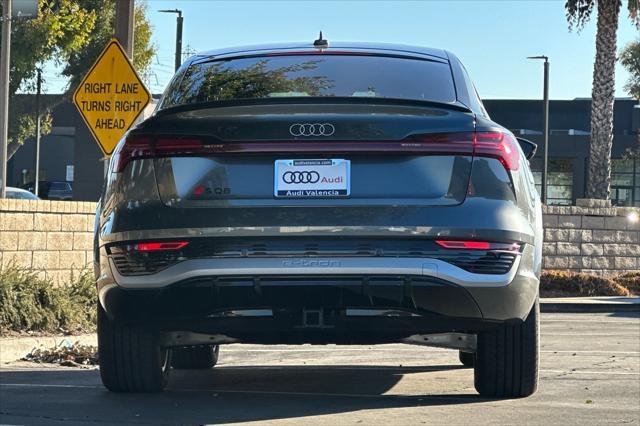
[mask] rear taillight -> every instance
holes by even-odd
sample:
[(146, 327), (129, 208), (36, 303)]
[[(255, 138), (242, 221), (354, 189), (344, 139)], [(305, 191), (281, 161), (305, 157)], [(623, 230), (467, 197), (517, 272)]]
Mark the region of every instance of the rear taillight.
[(437, 244), (445, 248), (454, 249), (476, 249), (487, 250), (491, 247), (489, 242), (473, 241), (456, 241), (436, 240)]
[(417, 135), (408, 138), (402, 145), (403, 150), (413, 150), (426, 153), (449, 154), (465, 154), (483, 157), (498, 158), (507, 170), (517, 170), (519, 166), (519, 152), (515, 138), (508, 133), (497, 131), (467, 132)]
[(220, 143), (208, 144), (198, 137), (169, 136), (131, 135), (119, 143), (114, 152), (112, 162), (112, 171), (117, 172), (123, 171), (128, 163), (138, 159), (160, 157), (198, 155), (213, 155), (239, 153), (287, 153), (296, 152), (313, 154), (334, 153), (377, 153), (404, 154), (408, 153), (446, 155), (472, 155), (499, 159), (507, 170), (517, 170), (519, 165), (519, 153), (515, 139), (510, 134), (499, 131), (459, 132), (413, 135), (399, 141), (350, 141), (331, 140), (325, 141), (309, 140), (265, 141)]
[(405, 140), (404, 146), (408, 149), (414, 148), (418, 151), (426, 153), (445, 154), (460, 154), (473, 155), (474, 141), (474, 132), (459, 132), (457, 133), (446, 133), (428, 134), (414, 135)]
[(516, 140), (510, 134), (499, 131), (494, 131), (486, 132), (471, 132), (421, 135), (412, 137), (423, 151), (438, 153), (455, 154), (467, 153), (482, 157), (490, 157), (499, 159), (507, 170), (517, 170), (519, 166), (519, 153)]
[(114, 246), (110, 247), (110, 253), (122, 253), (145, 252), (170, 251), (175, 251), (180, 250), (187, 246), (190, 242), (182, 241), (168, 241), (166, 242), (140, 242)]
[(170, 251), (179, 250), (183, 248), (189, 244), (188, 242), (149, 242), (147, 243), (139, 243), (134, 246), (136, 251)]
[(517, 243), (500, 243), (483, 241), (467, 240), (436, 240), (435, 243), (446, 249), (481, 250), (496, 250), (503, 251), (520, 252), (521, 245)]
[(474, 156), (491, 157), (499, 159), (507, 170), (517, 170), (519, 166), (519, 153), (516, 139), (508, 133), (497, 131), (492, 132), (476, 132), (474, 142)]
[(112, 169), (115, 173), (123, 171), (128, 163), (134, 160), (146, 158), (187, 155), (198, 154), (204, 153), (203, 144), (201, 140), (196, 138), (174, 137), (159, 137), (154, 139), (148, 135), (133, 135), (128, 137), (119, 143), (114, 152), (112, 162)]

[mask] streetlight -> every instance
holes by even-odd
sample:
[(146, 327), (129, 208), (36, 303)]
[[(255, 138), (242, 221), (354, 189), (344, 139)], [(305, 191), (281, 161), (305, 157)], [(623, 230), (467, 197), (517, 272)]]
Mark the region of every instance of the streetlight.
[(39, 196), (39, 180), (40, 158), (41, 132), (41, 117), (40, 110), (41, 98), (42, 72), (42, 68), (37, 68), (37, 80), (36, 87), (37, 85), (36, 100), (36, 128), (35, 151), (35, 160), (34, 187), (33, 195)]
[(176, 38), (175, 57), (175, 72), (179, 69), (181, 65), (182, 43), (182, 36), (183, 22), (182, 11), (178, 9), (169, 9), (165, 10), (160, 10), (157, 12), (168, 13), (173, 13), (177, 14)]
[(12, 0), (3, 0), (2, 11), (2, 34), (0, 52), (0, 199), (6, 196), (7, 163), (8, 127), (9, 88), (11, 32), (11, 26), (12, 16), (11, 12)]
[(549, 64), (548, 57), (543, 55), (527, 57), (529, 59), (544, 60), (544, 86), (543, 93), (544, 107), (543, 120), (544, 136), (543, 143), (544, 147), (543, 154), (543, 165), (541, 199), (543, 204), (546, 204), (547, 200), (547, 184), (548, 162), (548, 150), (549, 128)]

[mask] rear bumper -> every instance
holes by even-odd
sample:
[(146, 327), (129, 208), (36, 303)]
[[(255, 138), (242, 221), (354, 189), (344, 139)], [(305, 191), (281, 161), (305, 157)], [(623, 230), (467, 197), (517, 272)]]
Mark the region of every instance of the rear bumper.
[[(508, 273), (503, 275), (487, 275), (470, 273), (440, 260), (420, 258), (280, 258), (198, 259), (181, 262), (155, 274), (140, 276), (121, 276), (113, 265), (103, 268), (98, 283), (100, 302), (110, 316), (119, 320), (151, 323), (166, 331), (180, 330), (229, 336), (238, 341), (273, 343), (287, 341), (350, 342), (394, 341), (415, 334), (461, 331), (475, 331), (506, 321), (521, 321), (526, 317), (538, 294), (538, 280), (533, 269), (533, 246), (527, 246)], [(322, 327), (305, 327), (305, 314), (310, 311), (321, 311)], [(269, 312), (269, 315), (249, 316), (235, 314), (240, 311)], [(377, 313), (370, 315), (353, 315), (367, 311)]]
[(397, 275), (415, 277), (431, 277), (464, 286), (501, 287), (508, 285), (516, 275), (520, 261), (519, 255), (509, 273), (500, 275), (471, 273), (441, 260), (425, 258), (366, 257), (272, 258), (239, 258), (193, 259), (180, 262), (157, 273), (137, 276), (126, 276), (119, 273), (112, 259), (109, 259), (109, 267), (113, 278), (117, 284), (126, 289), (160, 289), (186, 280), (203, 277), (258, 276), (311, 276), (315, 275), (358, 276)]

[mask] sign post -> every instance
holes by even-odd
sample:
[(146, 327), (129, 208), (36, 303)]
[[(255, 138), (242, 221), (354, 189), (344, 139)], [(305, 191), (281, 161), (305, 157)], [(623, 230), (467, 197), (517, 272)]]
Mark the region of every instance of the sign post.
[(73, 101), (105, 156), (111, 156), (118, 142), (136, 120), (152, 97), (141, 80), (120, 44), (116, 39), (112, 39), (100, 55), (92, 67), (80, 83), (73, 96)]

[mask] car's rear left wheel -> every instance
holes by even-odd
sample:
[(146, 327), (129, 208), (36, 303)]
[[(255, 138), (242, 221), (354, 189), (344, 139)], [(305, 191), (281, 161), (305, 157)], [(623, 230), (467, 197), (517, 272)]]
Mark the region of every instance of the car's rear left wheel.
[(97, 326), (98, 336), (98, 353), (101, 379), (106, 388), (114, 392), (159, 392), (167, 386), (171, 362), (171, 350), (161, 347), (158, 332), (149, 327), (135, 324), (121, 324), (108, 318), (102, 307), (98, 304)]
[(474, 368), (476, 390), (483, 396), (494, 397), (524, 397), (532, 395), (537, 390), (539, 355), (539, 302), (537, 299), (525, 321), (521, 323), (504, 325), (490, 331), (478, 333), (478, 344)]
[(172, 367), (176, 369), (209, 369), (215, 366), (218, 360), (219, 349), (219, 345), (205, 345), (203, 346), (194, 346), (176, 347), (172, 349)]

